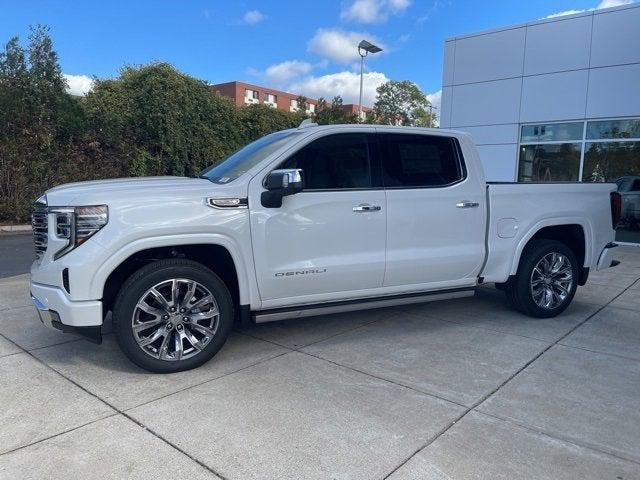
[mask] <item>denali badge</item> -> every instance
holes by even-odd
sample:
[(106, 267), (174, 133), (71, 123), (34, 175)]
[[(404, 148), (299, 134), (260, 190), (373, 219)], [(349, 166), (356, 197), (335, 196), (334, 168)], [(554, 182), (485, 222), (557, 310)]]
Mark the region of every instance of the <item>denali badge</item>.
[(291, 276), (302, 275), (315, 274), (326, 273), (327, 269), (325, 268), (323, 269), (315, 269), (301, 270), (282, 272), (277, 272), (275, 273), (275, 277)]

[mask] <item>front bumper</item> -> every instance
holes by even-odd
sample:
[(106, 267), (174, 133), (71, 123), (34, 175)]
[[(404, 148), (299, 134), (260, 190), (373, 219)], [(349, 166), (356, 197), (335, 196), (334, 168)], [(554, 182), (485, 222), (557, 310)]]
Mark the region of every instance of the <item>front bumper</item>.
[(31, 282), (31, 298), (38, 313), (41, 322), (47, 326), (65, 333), (75, 333), (83, 336), (95, 343), (100, 344), (102, 340), (101, 334), (102, 316), (102, 303), (98, 301), (91, 301), (75, 302), (68, 300), (63, 292), (55, 287), (38, 284)]
[(41, 319), (46, 325), (55, 327), (52, 323), (57, 322), (70, 327), (84, 327), (101, 326), (103, 322), (102, 311), (102, 302), (98, 300), (86, 301), (73, 301), (69, 300), (64, 292), (60, 288), (31, 282), (30, 286), (32, 299)]

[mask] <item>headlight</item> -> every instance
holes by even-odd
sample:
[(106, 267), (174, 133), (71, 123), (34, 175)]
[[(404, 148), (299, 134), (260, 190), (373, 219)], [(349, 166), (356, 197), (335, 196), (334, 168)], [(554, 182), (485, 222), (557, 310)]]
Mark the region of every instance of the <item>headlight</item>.
[(58, 238), (67, 239), (67, 245), (54, 254), (54, 259), (58, 259), (84, 242), (107, 224), (108, 220), (108, 209), (106, 205), (101, 205), (97, 206), (89, 206), (62, 208), (53, 208), (49, 211), (55, 215), (55, 234)]

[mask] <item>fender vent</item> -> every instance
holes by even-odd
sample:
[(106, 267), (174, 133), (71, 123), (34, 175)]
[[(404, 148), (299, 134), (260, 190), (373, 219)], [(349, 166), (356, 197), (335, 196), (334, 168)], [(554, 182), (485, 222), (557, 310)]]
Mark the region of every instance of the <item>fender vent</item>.
[(67, 267), (62, 271), (62, 275), (63, 285), (64, 289), (70, 294), (70, 293), (69, 272)]

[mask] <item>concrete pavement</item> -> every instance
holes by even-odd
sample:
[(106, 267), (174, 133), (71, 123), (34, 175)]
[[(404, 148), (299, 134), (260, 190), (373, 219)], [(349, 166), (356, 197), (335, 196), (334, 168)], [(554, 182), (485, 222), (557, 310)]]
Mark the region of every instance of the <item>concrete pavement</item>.
[(511, 311), (500, 291), (483, 287), (474, 298), (261, 325), (242, 333), (234, 333), (219, 355), (198, 370), (165, 376), (147, 373), (130, 364), (118, 350), (111, 333), (100, 346), (44, 328), (29, 303), (26, 274), (0, 279), (0, 478), (148, 478), (299, 479), (303, 478), (390, 479), (640, 479), (640, 248), (620, 247), (621, 266), (593, 275), (587, 287), (580, 289), (572, 307), (558, 319), (535, 320)]

